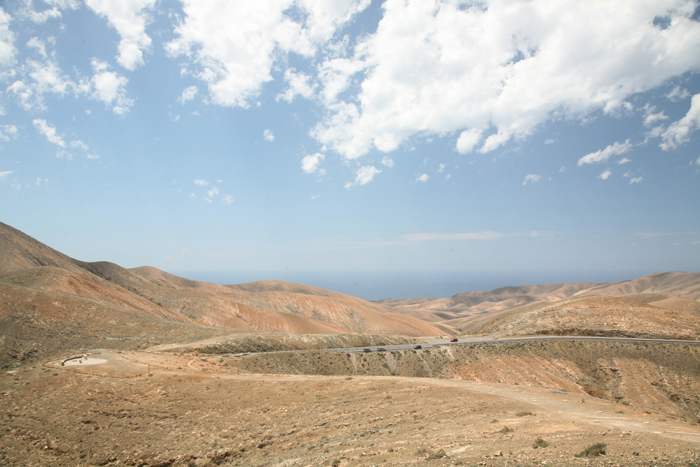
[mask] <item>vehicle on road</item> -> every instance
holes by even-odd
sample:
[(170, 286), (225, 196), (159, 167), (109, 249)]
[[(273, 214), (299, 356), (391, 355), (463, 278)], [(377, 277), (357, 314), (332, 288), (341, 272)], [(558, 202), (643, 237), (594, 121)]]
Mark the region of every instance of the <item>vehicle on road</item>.
[(363, 352), (367, 353), (372, 352), (372, 350), (368, 348), (364, 348), (363, 351)]
[(419, 345), (417, 345), (413, 348), (417, 350), (423, 349), (422, 348), (422, 347), (419, 343)]
[(449, 341), (452, 342), (458, 342), (458, 339), (457, 338), (453, 338)]
[(379, 352), (386, 352), (386, 349), (382, 347), (378, 347), (377, 350)]

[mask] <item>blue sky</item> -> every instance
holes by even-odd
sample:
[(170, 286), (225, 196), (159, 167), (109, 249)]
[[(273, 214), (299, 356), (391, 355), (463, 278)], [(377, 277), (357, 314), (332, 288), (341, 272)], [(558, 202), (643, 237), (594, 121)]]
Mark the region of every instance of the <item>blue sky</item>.
[[(521, 283), (618, 280), (669, 270), (700, 271), (700, 12), (697, 1), (675, 0), (555, 2), (425, 0), (261, 0), (256, 2), (147, 0), (10, 0), (0, 3), (0, 220), (75, 258), (88, 261), (108, 260), (129, 268), (148, 264), (180, 275), (226, 283), (260, 279), (299, 280), (372, 298), (445, 294)], [(403, 289), (381, 290), (380, 283), (411, 275)], [(372, 283), (373, 293), (342, 287), (343, 280)], [(436, 288), (436, 277), (452, 278), (453, 288)]]

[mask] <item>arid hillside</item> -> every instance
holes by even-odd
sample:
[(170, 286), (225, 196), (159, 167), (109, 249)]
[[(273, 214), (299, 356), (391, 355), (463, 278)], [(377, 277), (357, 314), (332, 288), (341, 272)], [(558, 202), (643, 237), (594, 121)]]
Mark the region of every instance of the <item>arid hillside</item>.
[(700, 356), (699, 346), (579, 341), (486, 344), (364, 354), (314, 350), (229, 356), (192, 354), (181, 348), (170, 352), (93, 350), (84, 365), (62, 366), (59, 359), (0, 373), (0, 464), (11, 466), (238, 466), (275, 467), (331, 466), (335, 467), (484, 465), (493, 467), (528, 466), (700, 466), (698, 412), (700, 408), (698, 363)]
[(445, 326), (437, 326), (417, 318), (408, 318), (380, 305), (349, 296), (302, 285), (272, 281), (234, 286), (225, 286), (187, 280), (146, 266), (129, 270), (108, 262), (87, 263), (69, 257), (0, 222), (0, 365), (8, 365), (13, 361), (90, 345), (114, 348), (134, 348), (157, 341), (182, 342), (230, 333), (236, 330), (298, 334), (335, 334), (358, 333), (415, 336), (440, 335), (451, 329)]
[[(602, 284), (586, 283), (539, 285), (531, 285), (516, 287), (505, 287), (489, 291), (477, 291), (458, 294), (448, 298), (432, 299), (428, 298), (396, 299), (377, 301), (382, 305), (393, 308), (397, 312), (443, 325), (449, 325), (461, 333), (469, 334), (496, 331), (499, 323), (503, 325), (509, 320), (528, 311), (540, 310), (556, 303), (570, 299), (604, 296), (617, 297), (638, 303), (633, 306), (646, 310), (645, 304), (683, 314), (689, 312), (700, 312), (700, 273), (669, 272), (649, 275), (633, 280)], [(613, 306), (608, 310), (602, 305), (597, 308), (599, 312), (615, 318), (625, 316), (615, 328), (620, 328), (623, 324), (641, 326), (625, 329), (635, 334), (644, 330), (644, 321), (627, 315), (633, 311)], [(542, 322), (544, 331), (553, 331), (557, 328), (584, 331), (588, 329), (587, 320), (591, 315), (580, 314), (575, 317), (571, 316), (559, 326)], [(590, 323), (594, 334), (599, 332), (604, 321)], [(535, 326), (531, 324), (526, 332), (539, 333)], [(664, 313), (656, 313), (655, 321), (664, 320)], [(692, 322), (698, 319), (692, 315), (686, 316)], [(697, 325), (692, 325), (689, 331), (692, 335)], [(664, 325), (677, 326), (670, 321)], [(661, 335), (675, 335), (672, 331)], [(609, 335), (621, 335), (614, 332)], [(589, 331), (582, 335), (590, 335)]]
[(587, 296), (549, 303), (543, 302), (536, 304), (517, 307), (495, 319), (475, 328), (472, 332), (499, 336), (546, 335), (604, 336), (700, 340), (700, 313), (683, 303), (682, 299), (661, 301), (666, 307), (610, 296)]
[[(626, 407), (632, 407), (700, 424), (700, 346), (696, 345), (626, 342), (580, 341), (533, 342), (461, 345), (427, 349), (369, 353), (350, 353), (321, 351), (299, 352), (282, 352), (227, 358), (220, 365), (251, 373), (292, 374), (422, 377), (497, 383), (523, 387), (544, 388), (554, 391), (564, 391), (574, 398), (578, 395), (589, 395), (611, 401)], [(218, 361), (212, 356), (207, 361)]]

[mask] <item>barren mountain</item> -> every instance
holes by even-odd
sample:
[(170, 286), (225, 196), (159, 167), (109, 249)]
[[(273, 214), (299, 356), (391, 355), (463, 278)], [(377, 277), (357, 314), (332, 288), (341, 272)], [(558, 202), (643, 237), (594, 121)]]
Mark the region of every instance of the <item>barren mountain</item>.
[(588, 296), (549, 303), (541, 303), (518, 307), (503, 315), (476, 328), (473, 332), (503, 336), (530, 335), (565, 335), (588, 336), (593, 335), (608, 336), (700, 340), (700, 315), (696, 310), (671, 309), (609, 296)]
[[(323, 334), (362, 333), (418, 336), (443, 334), (448, 327), (438, 327), (422, 320), (393, 313), (391, 309), (353, 297), (302, 285), (271, 281), (233, 286), (225, 286), (188, 280), (146, 266), (129, 270), (109, 262), (83, 262), (69, 257), (0, 222), (0, 330), (0, 346), (8, 351), (3, 353), (20, 358), (50, 348), (60, 342), (90, 342), (97, 345), (96, 339), (139, 339), (147, 334), (156, 335), (155, 329), (183, 337), (190, 332), (199, 337), (221, 335), (221, 331), (209, 327), (293, 334)], [(59, 336), (72, 336), (65, 341)], [(185, 325), (181, 332), (175, 329)]]
[[(536, 285), (500, 288), (490, 291), (477, 291), (458, 294), (448, 298), (433, 299), (427, 298), (399, 299), (383, 300), (376, 303), (392, 308), (397, 312), (416, 317), (439, 324), (449, 325), (462, 332), (473, 332), (476, 328), (481, 331), (488, 329), (484, 325), (529, 305), (548, 304), (572, 298), (604, 295), (615, 296), (645, 303), (651, 303), (658, 307), (679, 311), (700, 310), (700, 273), (669, 272), (653, 274), (632, 280), (600, 284), (587, 282), (570, 284)], [(616, 310), (609, 310), (614, 314)]]

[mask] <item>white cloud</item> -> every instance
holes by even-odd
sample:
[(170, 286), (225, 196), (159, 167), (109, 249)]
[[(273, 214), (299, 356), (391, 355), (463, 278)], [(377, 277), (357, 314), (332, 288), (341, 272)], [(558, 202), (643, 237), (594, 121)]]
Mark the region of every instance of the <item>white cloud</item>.
[(317, 70), (318, 74), (318, 78), (322, 85), (321, 97), (324, 103), (331, 108), (338, 100), (339, 95), (343, 92), (347, 90), (352, 83), (353, 77), (363, 70), (365, 66), (362, 61), (350, 58), (342, 58), (333, 56), (319, 65)]
[(184, 89), (181, 96), (178, 100), (184, 105), (187, 101), (193, 100), (198, 91), (198, 88), (195, 84)]
[[(461, 153), (494, 151), (512, 138), (525, 138), (551, 119), (583, 119), (599, 109), (611, 114), (628, 113), (632, 105), (625, 100), (635, 94), (653, 89), (676, 77), (700, 68), (700, 24), (691, 19), (695, 4), (689, 0), (670, 0), (612, 3), (606, 0), (544, 2), (484, 1), (478, 2), (399, 0), (388, 0), (383, 3), (384, 13), (375, 33), (362, 36), (355, 47), (350, 63), (362, 66), (358, 86), (348, 87), (350, 96), (327, 105), (328, 114), (313, 130), (312, 135), (321, 143), (351, 159), (362, 156), (374, 148), (384, 152), (393, 151), (410, 138), (461, 132), (456, 149)], [(653, 25), (656, 16), (671, 18), (665, 29)], [(491, 134), (480, 148), (480, 130)], [(328, 60), (318, 66), (319, 74), (326, 64)]]
[(630, 161), (632, 160), (625, 157), (621, 159), (616, 164), (623, 165), (627, 163), (632, 162)]
[(691, 106), (686, 115), (681, 119), (671, 124), (668, 128), (661, 136), (664, 141), (659, 145), (664, 151), (668, 151), (688, 142), (692, 133), (700, 129), (700, 94), (697, 94), (692, 97)]
[(47, 20), (55, 18), (61, 18), (62, 14), (56, 6), (46, 10), (40, 11), (33, 10), (31, 0), (25, 0), (25, 4), (22, 8), (18, 10), (17, 14), (20, 18), (27, 19), (37, 24), (44, 24)]
[(61, 159), (68, 160), (68, 161), (72, 160), (73, 155), (72, 154), (72, 153), (64, 149), (59, 149), (56, 154), (56, 158)]
[(61, 10), (76, 9), (80, 6), (77, 0), (43, 0), (43, 3), (50, 5), (50, 9), (39, 11), (33, 10), (32, 0), (24, 0), (24, 6), (17, 10), (17, 16), (23, 19), (26, 19), (37, 24), (42, 24), (51, 19), (57, 19), (62, 17)]
[(698, 157), (698, 158), (695, 162), (696, 165), (700, 165), (700, 157)]
[(62, 10), (69, 9), (76, 9), (80, 7), (80, 4), (78, 0), (42, 0), (47, 4), (57, 7)]
[(89, 146), (80, 140), (75, 140), (71, 141), (70, 146), (73, 148), (78, 148), (84, 151), (88, 151), (89, 150)]
[(544, 144), (547, 145), (553, 144), (556, 141), (553, 139), (548, 139), (544, 141)]
[(523, 186), (527, 185), (529, 183), (536, 183), (540, 181), (541, 180), (541, 176), (540, 175), (532, 174), (528, 174), (525, 178), (523, 182)]
[(128, 82), (127, 78), (109, 70), (109, 65), (93, 57), (91, 64), (95, 73), (92, 78), (90, 83), (93, 90), (91, 94), (91, 98), (104, 102), (107, 107), (111, 106), (114, 113), (118, 115), (125, 115), (133, 104), (133, 100), (126, 97), (126, 92), (125, 87)]
[(423, 174), (421, 175), (414, 180), (417, 182), (427, 182), (427, 181), (429, 178), (428, 174)]
[(658, 113), (654, 113), (656, 107), (647, 104), (644, 108), (646, 115), (643, 124), (646, 127), (650, 127), (661, 121), (669, 118), (663, 111)]
[(67, 94), (69, 90), (76, 90), (76, 84), (62, 72), (53, 53), (50, 55), (46, 53), (45, 44), (34, 37), (29, 42), (44, 52), (41, 62), (27, 57), (24, 64), (15, 68), (9, 76), (20, 76), (7, 88), (19, 101), (20, 106), (27, 112), (38, 112), (45, 111), (44, 94), (51, 93), (63, 96)]
[(612, 173), (612, 172), (609, 168), (600, 174), (598, 178), (602, 179), (603, 180), (607, 180), (610, 176)]
[(284, 77), (285, 81), (288, 83), (288, 87), (286, 91), (276, 96), (277, 101), (283, 100), (289, 103), (291, 103), (297, 95), (301, 96), (308, 99), (313, 96), (315, 86), (310, 81), (310, 77), (303, 73), (296, 73), (294, 69), (286, 69)]
[(382, 171), (373, 166), (364, 166), (359, 168), (356, 172), (356, 176), (354, 182), (348, 182), (345, 184), (345, 188), (350, 188), (356, 185), (364, 185), (371, 182), (373, 180), (374, 176), (382, 172)]
[(48, 141), (60, 147), (65, 148), (66, 146), (65, 142), (61, 136), (57, 134), (56, 128), (47, 123), (46, 120), (40, 119), (34, 119), (33, 124), (38, 131), (46, 137)]
[(201, 186), (205, 186), (209, 185), (209, 182), (205, 181), (207, 180), (199, 179), (195, 179), (194, 182), (196, 185)]
[(392, 158), (388, 156), (384, 156), (381, 161), (381, 163), (385, 166), (389, 168), (392, 168), (395, 164)]
[(152, 8), (157, 0), (85, 0), (88, 6), (97, 14), (106, 18), (110, 26), (115, 29), (121, 38), (118, 48), (119, 53), (117, 60), (121, 66), (131, 71), (144, 64), (143, 52), (149, 49), (151, 44), (151, 39), (145, 32), (146, 26), (150, 19), (146, 11)]
[(615, 142), (615, 143), (606, 147), (605, 149), (594, 152), (580, 158), (578, 162), (578, 166), (582, 166), (585, 164), (589, 164), (603, 162), (607, 161), (611, 157), (623, 154), (632, 149), (633, 145), (627, 140), (623, 143)]
[(15, 57), (17, 50), (14, 44), (14, 33), (9, 28), (9, 23), (12, 18), (0, 6), (0, 67), (4, 68), (12, 66), (15, 62)]
[(195, 76), (207, 84), (212, 101), (216, 105), (248, 107), (250, 103), (260, 92), (263, 84), (272, 80), (271, 70), (276, 59), (290, 52), (311, 58), (322, 44), (332, 38), (337, 30), (370, 4), (370, 0), (342, 0), (338, 1), (316, 0), (273, 0), (266, 2), (248, 2), (223, 0), (204, 2), (197, 0), (183, 0), (184, 20), (174, 29), (177, 37), (165, 46), (170, 56), (177, 57), (183, 55), (190, 59), (198, 70)]
[(210, 199), (219, 194), (219, 190), (218, 187), (214, 186), (208, 191), (207, 192), (207, 197)]
[(480, 153), (485, 153), (490, 152), (496, 149), (506, 143), (512, 136), (511, 132), (499, 130), (498, 133), (493, 134), (488, 137), (485, 141), (483, 145), (479, 150)]
[(18, 130), (15, 125), (10, 124), (8, 125), (0, 125), (0, 140), (7, 142), (9, 142), (11, 138), (17, 138)]
[(318, 194), (314, 194), (316, 195), (312, 195), (311, 198), (313, 200), (317, 199), (322, 195)]
[(670, 100), (674, 102), (678, 102), (687, 98), (691, 96), (687, 89), (681, 87), (681, 86), (677, 86), (665, 96)]
[(456, 144), (456, 148), (460, 154), (464, 154), (473, 152), (474, 148), (478, 145), (481, 140), (483, 130), (476, 128), (472, 128), (462, 132), (459, 137)]
[(326, 157), (321, 153), (317, 153), (312, 155), (308, 155), (303, 158), (301, 166), (304, 172), (310, 174), (314, 173), (318, 168), (320, 164)]
[(641, 176), (636, 178), (631, 178), (630, 180), (630, 184), (639, 183), (643, 180), (643, 176), (642, 178)]
[(48, 57), (46, 50), (46, 48), (44, 42), (40, 40), (36, 37), (32, 37), (27, 43), (27, 47), (36, 49), (39, 54), (45, 59), (49, 58)]
[(265, 129), (263, 133), (263, 136), (266, 141), (273, 142), (275, 137), (273, 131), (269, 129)]
[(442, 173), (444, 170), (446, 166), (444, 165), (446, 164), (439, 164), (439, 167), (437, 171), (438, 173)]
[(99, 156), (89, 153), (89, 146), (82, 141), (80, 140), (74, 140), (70, 142), (70, 147), (75, 149), (79, 149), (86, 153), (86, 158), (92, 160), (99, 159)]
[(221, 200), (226, 204), (231, 204), (236, 200), (230, 195), (226, 194), (222, 196)]
[(437, 241), (458, 241), (481, 240), (496, 240), (507, 236), (498, 232), (486, 231), (484, 232), (462, 233), (451, 234), (441, 233), (426, 233), (410, 234), (402, 236), (403, 239), (412, 242)]
[(35, 183), (37, 186), (41, 186), (42, 183), (48, 183), (50, 179), (38, 177), (35, 182)]
[(5, 179), (15, 171), (9, 170), (11, 171), (0, 171), (0, 181), (5, 182)]

